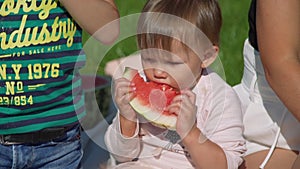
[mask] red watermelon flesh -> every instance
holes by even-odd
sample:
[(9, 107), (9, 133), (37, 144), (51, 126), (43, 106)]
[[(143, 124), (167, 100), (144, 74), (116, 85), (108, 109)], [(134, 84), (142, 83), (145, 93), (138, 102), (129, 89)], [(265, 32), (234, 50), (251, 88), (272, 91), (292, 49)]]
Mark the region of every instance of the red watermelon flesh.
[(164, 84), (161, 84), (153, 82), (145, 82), (143, 78), (139, 74), (137, 70), (130, 68), (126, 68), (123, 77), (124, 77), (132, 82), (136, 84), (136, 95), (130, 103), (135, 111), (143, 116), (148, 120), (157, 126), (164, 128), (167, 128), (171, 130), (175, 130), (176, 126), (177, 115), (164, 110), (172, 101), (175, 96), (180, 93), (168, 85)]

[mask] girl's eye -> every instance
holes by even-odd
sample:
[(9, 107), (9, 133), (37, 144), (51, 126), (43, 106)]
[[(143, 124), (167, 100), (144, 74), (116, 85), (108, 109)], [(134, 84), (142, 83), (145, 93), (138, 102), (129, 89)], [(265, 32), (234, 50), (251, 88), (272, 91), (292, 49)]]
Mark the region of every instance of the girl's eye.
[(184, 64), (182, 63), (184, 62), (167, 62), (167, 64), (174, 65)]
[(146, 59), (142, 59), (146, 62), (154, 63), (156, 61), (154, 59), (150, 58), (144, 58)]

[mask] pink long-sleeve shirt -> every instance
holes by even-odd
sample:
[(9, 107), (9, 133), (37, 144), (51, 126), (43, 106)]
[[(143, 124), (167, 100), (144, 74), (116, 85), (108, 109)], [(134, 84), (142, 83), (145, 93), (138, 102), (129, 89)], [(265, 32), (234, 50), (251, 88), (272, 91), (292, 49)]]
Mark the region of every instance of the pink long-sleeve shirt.
[[(239, 99), (234, 90), (215, 73), (213, 72), (209, 72), (202, 76), (198, 83), (193, 90), (197, 97), (196, 99), (197, 111), (197, 126), (206, 137), (220, 146), (224, 151), (227, 159), (228, 169), (237, 169), (243, 160), (242, 157), (246, 150), (245, 145), (245, 141), (242, 136), (243, 130), (242, 117), (242, 113)], [(137, 157), (140, 164), (141, 163), (165, 169), (183, 169), (194, 168), (185, 155), (184, 155), (182, 147), (178, 144), (168, 144), (170, 143), (165, 137), (167, 130), (154, 126), (150, 123), (139, 120), (136, 131), (134, 136), (129, 138), (122, 135), (120, 131), (119, 115), (118, 113), (113, 122), (109, 127), (105, 135), (105, 142), (109, 151), (110, 151), (115, 159), (120, 162), (129, 161)]]

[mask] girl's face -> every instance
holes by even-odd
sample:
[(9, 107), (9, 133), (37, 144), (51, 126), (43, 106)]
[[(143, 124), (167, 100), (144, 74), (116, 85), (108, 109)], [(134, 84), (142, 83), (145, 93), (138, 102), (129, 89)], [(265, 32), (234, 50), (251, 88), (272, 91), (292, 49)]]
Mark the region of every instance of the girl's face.
[(170, 85), (172, 87), (179, 90), (186, 89), (192, 89), (200, 79), (202, 71), (202, 63), (199, 57), (191, 52), (187, 52), (183, 46), (179, 45), (173, 44), (171, 50), (172, 52), (165, 51), (157, 49), (147, 49), (144, 51), (142, 51), (142, 63), (147, 80)]

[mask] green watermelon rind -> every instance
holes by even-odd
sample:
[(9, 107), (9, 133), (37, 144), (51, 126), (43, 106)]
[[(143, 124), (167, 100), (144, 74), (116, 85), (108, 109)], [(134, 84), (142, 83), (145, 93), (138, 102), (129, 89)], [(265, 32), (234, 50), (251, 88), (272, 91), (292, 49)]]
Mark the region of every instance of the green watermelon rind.
[(163, 128), (167, 128), (171, 130), (176, 130), (176, 125), (177, 117), (173, 115), (170, 116), (162, 115), (161, 112), (154, 111), (154, 110), (146, 106), (141, 106), (141, 104), (139, 100), (135, 98), (130, 102), (130, 104), (134, 109), (134, 110), (140, 114), (146, 119), (154, 123), (159, 127)]
[[(170, 130), (176, 130), (176, 127), (177, 117), (174, 115), (167, 116), (162, 114), (161, 112), (158, 112), (148, 107), (151, 107), (149, 106), (143, 106), (143, 105), (137, 98), (133, 98), (130, 102), (130, 104), (136, 112), (143, 116), (146, 119), (155, 125), (161, 128), (166, 128)], [(131, 81), (138, 73), (138, 71), (134, 69), (127, 67), (126, 67), (124, 72), (123, 77)]]
[(129, 67), (125, 67), (125, 70), (123, 74), (123, 77), (131, 81), (135, 76), (137, 73), (138, 75), (138, 71)]

